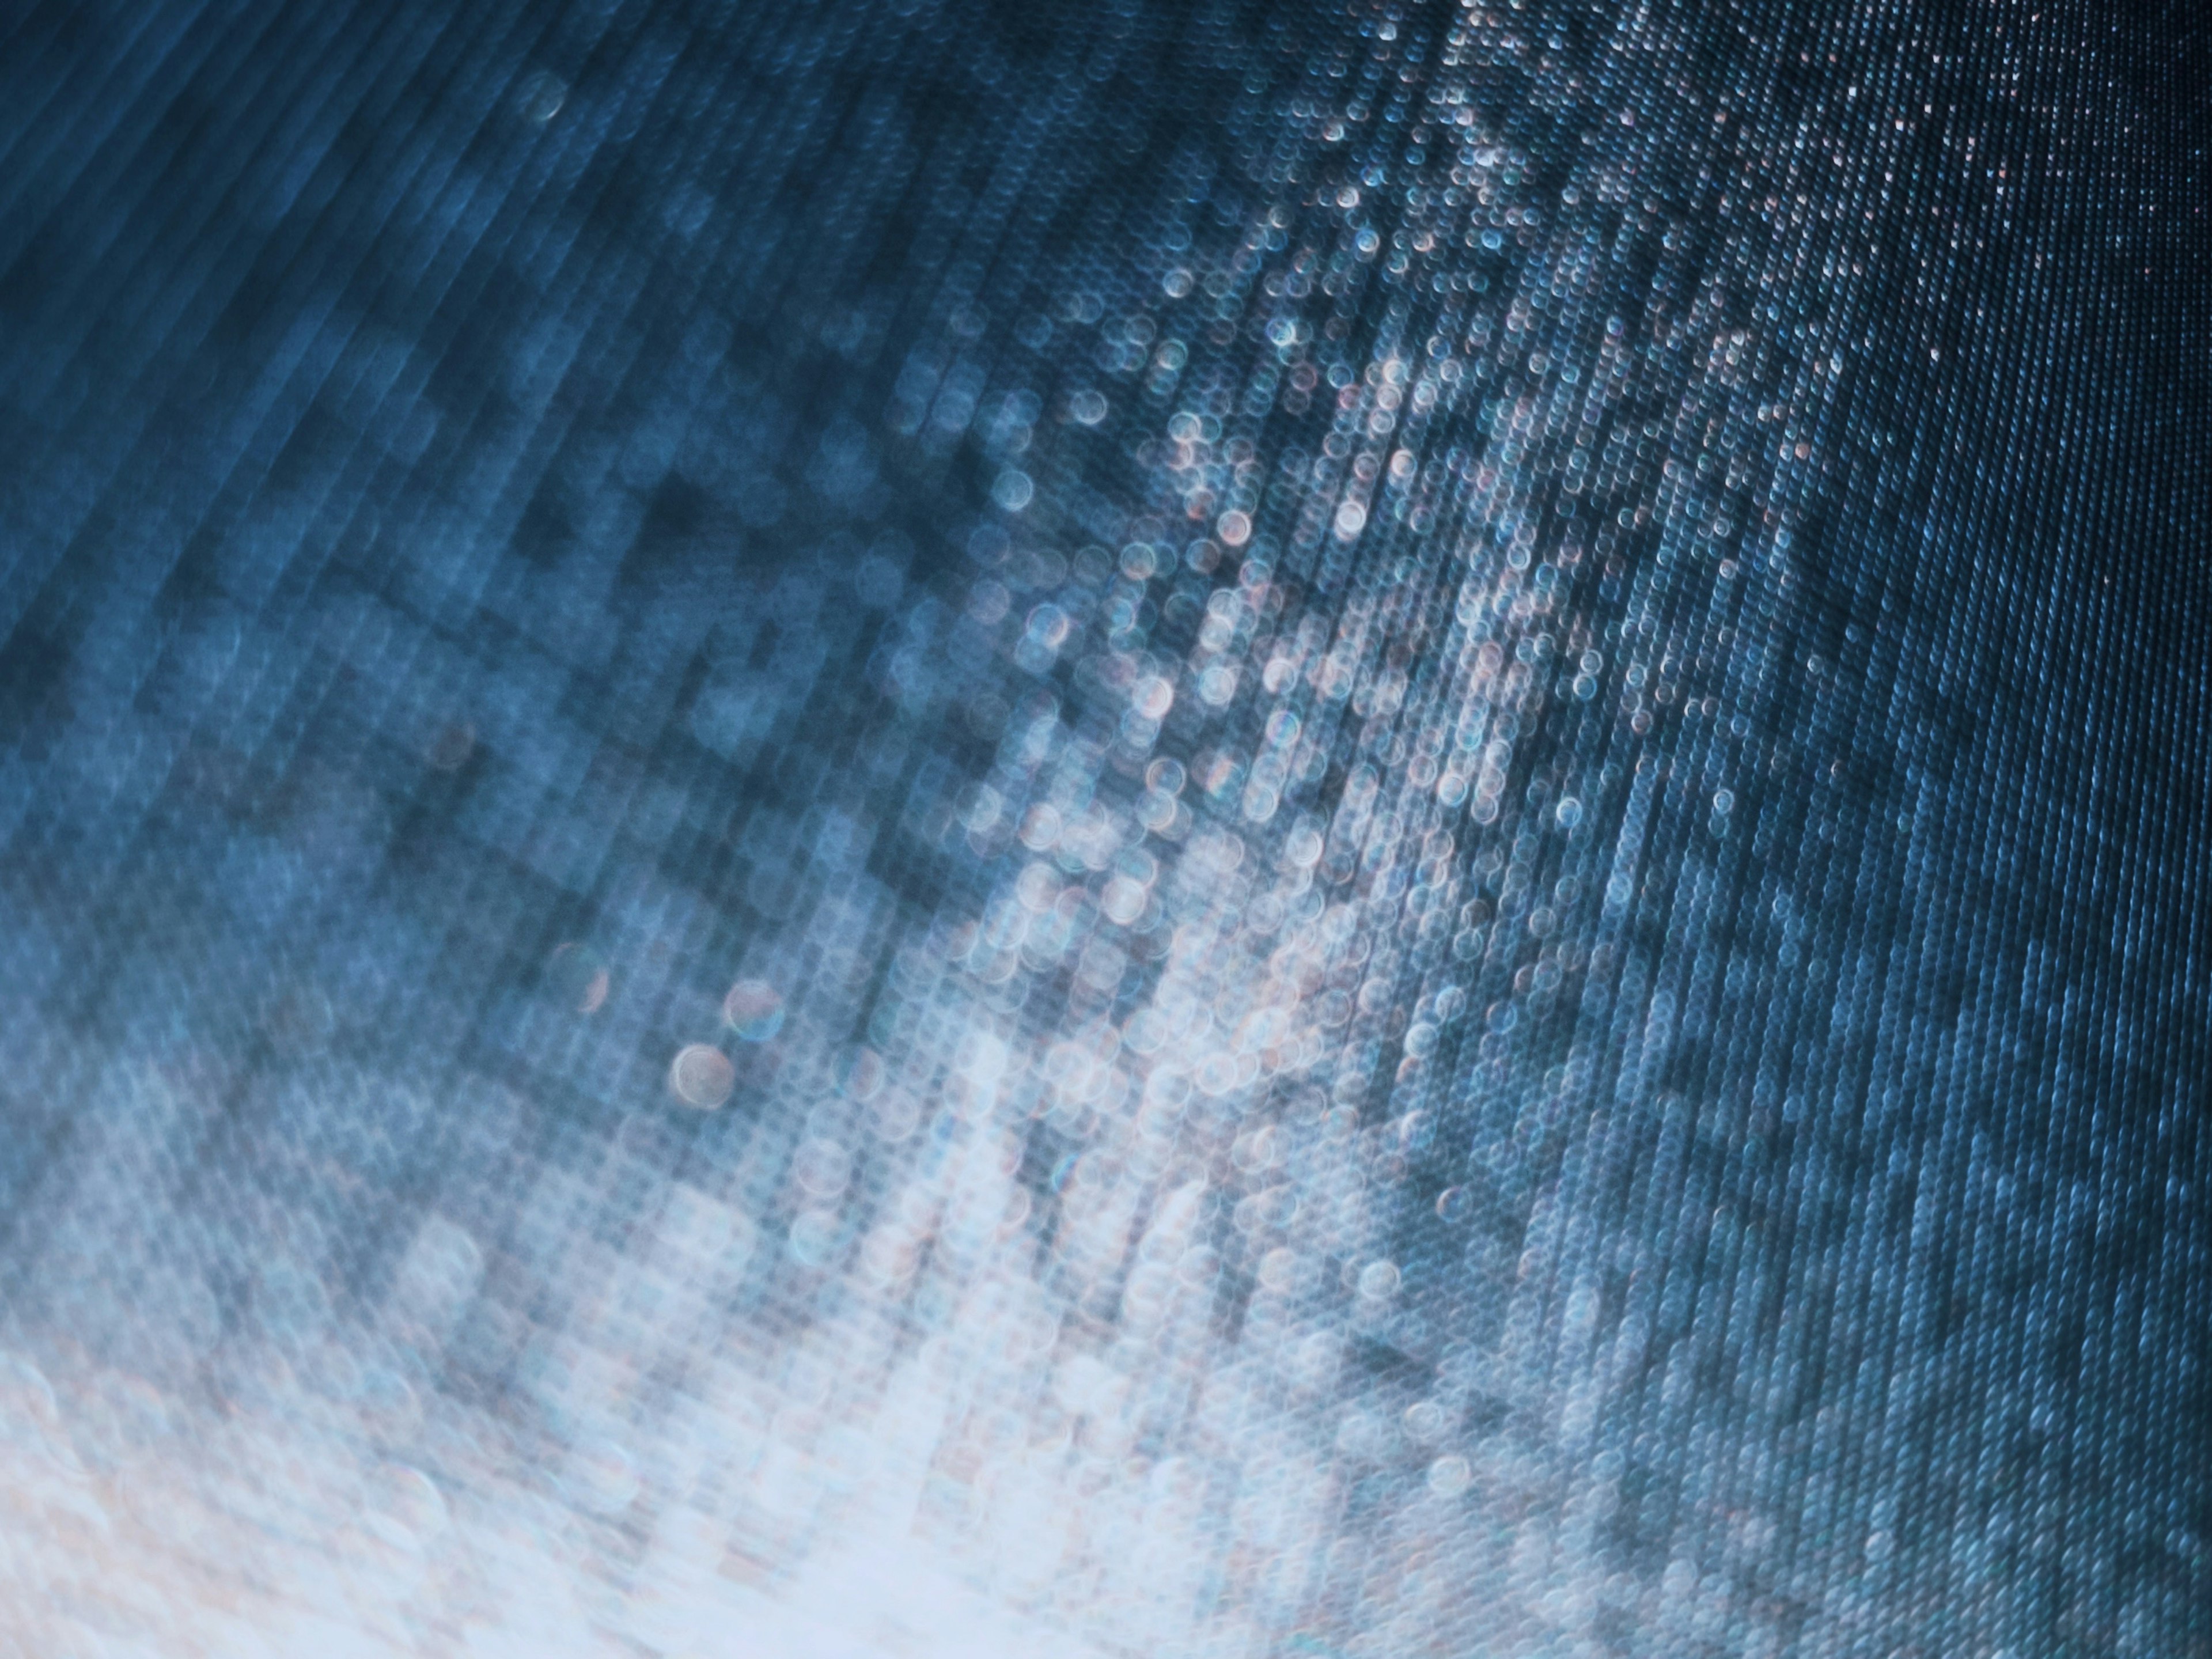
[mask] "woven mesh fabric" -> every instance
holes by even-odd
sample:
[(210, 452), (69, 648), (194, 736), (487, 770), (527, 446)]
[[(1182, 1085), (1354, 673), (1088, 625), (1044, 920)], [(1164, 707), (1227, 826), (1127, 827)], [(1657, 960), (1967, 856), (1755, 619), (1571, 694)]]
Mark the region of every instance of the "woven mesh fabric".
[(0, 1653), (59, 1656), (2212, 1656), (2212, 912), (2210, 34), (2193, 9), (2068, 0), (1376, 3), (148, 1), (11, 6), (0, 32)]

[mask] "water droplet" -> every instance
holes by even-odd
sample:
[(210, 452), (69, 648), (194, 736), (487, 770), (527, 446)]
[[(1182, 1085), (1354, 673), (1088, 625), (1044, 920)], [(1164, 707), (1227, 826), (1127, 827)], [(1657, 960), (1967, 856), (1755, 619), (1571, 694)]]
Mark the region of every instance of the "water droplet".
[(1359, 1294), (1367, 1299), (1379, 1301), (1388, 1299), (1397, 1292), (1401, 1281), (1400, 1270), (1394, 1262), (1383, 1260), (1371, 1262), (1361, 1270), (1358, 1280)]
[(550, 121), (564, 106), (568, 90), (566, 86), (557, 76), (541, 70), (525, 77), (518, 91), (517, 106), (526, 119), (540, 124)]
[(545, 978), (556, 999), (562, 1006), (582, 1016), (593, 1013), (605, 1005), (611, 989), (611, 975), (599, 955), (584, 945), (572, 942), (558, 945), (549, 962)]
[(470, 723), (463, 720), (447, 723), (431, 738), (425, 750), (426, 761), (434, 769), (449, 773), (459, 770), (467, 762), (473, 752), (476, 742), (474, 729)]
[(587, 1440), (573, 1449), (562, 1479), (562, 1488), (579, 1506), (603, 1516), (619, 1513), (635, 1500), (642, 1484), (629, 1453), (612, 1441), (603, 1439)]
[(781, 996), (764, 981), (748, 978), (735, 982), (723, 1001), (723, 1017), (741, 1041), (762, 1044), (774, 1037), (783, 1025), (785, 1010)]
[(686, 1105), (709, 1111), (721, 1105), (728, 1097), (735, 1085), (735, 1069), (730, 1059), (719, 1049), (706, 1044), (691, 1044), (680, 1050), (670, 1070), (670, 1089)]
[(1466, 1458), (1455, 1455), (1449, 1455), (1435, 1460), (1429, 1468), (1427, 1483), (1431, 1492), (1442, 1498), (1455, 1498), (1465, 1492), (1472, 1483), (1472, 1471)]

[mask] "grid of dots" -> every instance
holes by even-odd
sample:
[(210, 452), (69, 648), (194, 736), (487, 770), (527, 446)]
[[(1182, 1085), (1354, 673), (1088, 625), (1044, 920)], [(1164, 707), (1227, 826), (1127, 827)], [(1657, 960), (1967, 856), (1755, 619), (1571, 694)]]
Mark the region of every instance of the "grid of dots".
[(2205, 196), (2212, 33), (2181, 9), (2066, 0), (1161, 3), (80, 3), (35, 0), (0, 30), (0, 1651), (39, 1654), (1631, 1656), (2212, 1655), (2212, 1136), (2205, 1123), (2212, 393)]

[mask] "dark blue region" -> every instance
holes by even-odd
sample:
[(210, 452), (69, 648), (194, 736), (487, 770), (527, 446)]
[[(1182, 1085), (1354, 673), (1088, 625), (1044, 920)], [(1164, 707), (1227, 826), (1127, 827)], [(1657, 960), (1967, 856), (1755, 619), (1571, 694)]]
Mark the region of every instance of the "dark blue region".
[[(347, 1306), (373, 1305), (419, 1217), (434, 1206), (501, 1237), (533, 1170), (600, 1165), (613, 1134), (665, 1173), (712, 1181), (743, 1154), (772, 1073), (741, 1073), (738, 1109), (714, 1119), (668, 1110), (669, 1058), (683, 1042), (720, 1040), (732, 965), (792, 933), (838, 955), (817, 1047), (866, 1036), (899, 939), (981, 901), (989, 874), (947, 825), (1011, 712), (958, 607), (994, 537), (987, 447), (1008, 363), (1054, 384), (1033, 315), (1073, 283), (1108, 299), (1139, 283), (1117, 251), (1169, 223), (1227, 142), (1212, 112), (1262, 94), (1279, 21), (1205, 9), (1125, 8), (1066, 29), (1023, 8), (59, 5), (11, 11), (0, 53), (0, 439), (7, 451), (0, 598), (0, 1014), (10, 1047), (0, 1169), (5, 1281), (16, 1314), (154, 1365), (141, 1325), (255, 1330), (257, 1240), (293, 1235)], [(577, 961), (613, 964), (606, 1008), (579, 1026)], [(166, 1255), (214, 1287), (209, 1310), (150, 1266)], [(1100, 501), (1129, 467), (1115, 453), (1069, 499)]]
[[(939, 643), (950, 619), (927, 596), (957, 574), (981, 493), (970, 456), (901, 473), (879, 431), (910, 340), (1021, 289), (1027, 265), (1119, 212), (1146, 154), (1190, 125), (1166, 89), (1140, 90), (1136, 60), (1206, 21), (1131, 19), (1067, 37), (1020, 17), (856, 10), (838, 19), (763, 8), (55, 7), (19, 11), (9, 25), (3, 275), (9, 536), (0, 671), (13, 1019), (157, 1053), (178, 1045), (259, 1066), (273, 1008), (312, 1003), (318, 1039), (422, 1070), (507, 1066), (528, 1030), (528, 989), (553, 946), (630, 924), (684, 929), (686, 961), (709, 962), (793, 901), (787, 887), (858, 878), (933, 904), (961, 876), (930, 850), (818, 833), (836, 804), (951, 791), (964, 764), (957, 734), (912, 740), (963, 669)], [(676, 975), (630, 1004), (644, 1069), (712, 986)], [(33, 1087), (7, 1164), (12, 1188), (31, 1180), (70, 1107)], [(614, 1060), (608, 1075), (570, 1086), (583, 1113), (634, 1079)], [(1063, 167), (1040, 189), (1016, 162), (1048, 148)]]

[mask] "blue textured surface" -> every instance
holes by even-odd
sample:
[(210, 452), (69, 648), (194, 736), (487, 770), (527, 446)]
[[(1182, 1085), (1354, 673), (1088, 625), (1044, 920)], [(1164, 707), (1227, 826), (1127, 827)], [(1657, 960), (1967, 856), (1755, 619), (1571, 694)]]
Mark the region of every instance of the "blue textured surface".
[(386, 1651), (1099, 1652), (2201, 1656), (2212, 1650), (2212, 1142), (2206, 1136), (2211, 468), (2204, 26), (2169, 6), (1687, 6), (370, 5), (29, 5), (0, 18), (0, 1267), (13, 1563), (0, 1630), (23, 1653)]

